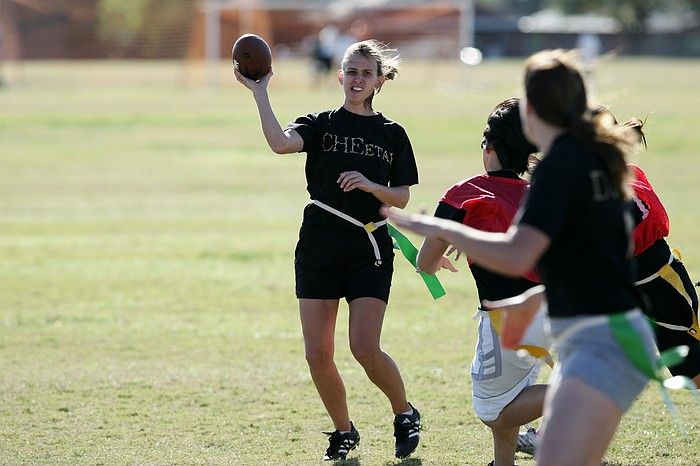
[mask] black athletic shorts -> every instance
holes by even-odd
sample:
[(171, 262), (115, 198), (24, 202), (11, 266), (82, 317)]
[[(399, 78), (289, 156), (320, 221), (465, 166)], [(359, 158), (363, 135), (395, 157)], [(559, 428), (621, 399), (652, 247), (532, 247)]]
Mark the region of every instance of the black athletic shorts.
[(361, 297), (374, 297), (388, 303), (392, 277), (394, 252), (391, 239), (388, 234), (386, 226), (381, 227), (374, 232), (379, 247), (382, 263), (377, 267), (373, 248), (365, 230), (359, 227), (355, 230), (342, 231), (302, 226), (295, 252), (295, 264), (296, 294), (297, 298), (319, 299), (336, 299), (345, 298), (348, 302)]
[[(685, 293), (690, 299), (691, 303), (665, 279), (658, 277), (647, 283), (639, 285), (640, 290), (649, 298), (650, 307), (648, 314), (655, 321), (687, 327), (691, 326), (693, 322), (693, 315), (697, 316), (698, 310), (698, 298), (693, 284), (686, 270), (681, 261), (674, 259), (670, 265), (682, 282)], [(655, 324), (654, 329), (658, 347), (662, 352), (670, 348), (686, 344), (689, 348), (689, 354), (681, 364), (669, 368), (673, 375), (683, 375), (692, 378), (700, 373), (700, 341), (686, 331), (669, 329)]]

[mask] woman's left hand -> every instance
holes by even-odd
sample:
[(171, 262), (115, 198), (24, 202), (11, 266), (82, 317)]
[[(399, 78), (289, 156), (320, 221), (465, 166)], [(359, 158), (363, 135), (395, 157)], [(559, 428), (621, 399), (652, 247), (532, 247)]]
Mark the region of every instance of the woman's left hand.
[(445, 269), (450, 271), (454, 273), (459, 272), (459, 271), (452, 263), (448, 257), (444, 256), (442, 256), (439, 261), (438, 265), (440, 266), (440, 269)]
[(448, 258), (451, 254), (456, 253), (454, 260), (456, 262), (459, 260), (462, 254), (462, 251), (458, 250), (454, 245), (450, 245), (450, 247), (449, 248), (445, 254)]
[(337, 181), (341, 189), (345, 192), (351, 191), (355, 189), (359, 189), (366, 192), (373, 192), (378, 184), (369, 181), (364, 175), (356, 171), (349, 171), (341, 173)]

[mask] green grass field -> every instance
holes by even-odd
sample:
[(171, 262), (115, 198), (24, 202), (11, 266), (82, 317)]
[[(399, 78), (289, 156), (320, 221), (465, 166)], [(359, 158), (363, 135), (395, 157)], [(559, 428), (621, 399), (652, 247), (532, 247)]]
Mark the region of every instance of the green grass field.
[[(96, 63), (32, 62), (5, 68), (13, 84), (0, 89), (0, 459), (5, 464), (191, 464), (318, 464), (327, 441), (320, 431), (332, 428), (308, 375), (293, 288), (292, 258), (302, 209), (307, 201), (302, 156), (276, 157), (266, 148), (250, 93), (232, 80), (229, 67), (222, 64), (221, 78), (228, 83), (213, 91), (196, 84), (202, 76), (192, 65), (180, 63)], [(459, 275), (442, 277), (449, 295), (434, 303), (408, 264), (397, 259), (392, 298), (385, 323), (383, 346), (399, 362), (411, 400), (423, 411), (425, 430), (420, 448), (404, 465), (485, 464), (492, 459), (490, 434), (471, 411), (469, 372), (476, 327), (471, 318), (478, 301), (465, 262)], [(406, 127), (417, 155), (422, 184), (414, 188), (408, 209), (431, 208), (447, 186), (481, 170), (479, 145), (486, 115), (498, 101), (519, 93), (520, 61), (489, 62), (464, 70), (448, 63), (408, 62), (397, 82), (390, 82), (376, 100), (376, 107)], [(622, 119), (651, 114), (647, 127), (649, 150), (637, 157), (664, 200), (672, 220), (671, 244), (681, 248), (691, 276), (700, 280), (698, 156), (700, 152), (700, 115), (697, 108), (700, 61), (622, 59), (605, 64), (595, 75), (596, 95)], [(681, 435), (663, 405), (658, 390), (651, 385), (626, 415), (606, 458), (608, 465), (700, 465), (700, 408), (688, 393), (671, 393), (689, 435)], [(347, 344), (347, 310), (342, 310), (337, 331), (337, 362), (345, 379), (352, 417), (362, 433), (362, 444), (345, 462), (352, 465), (394, 465), (390, 406), (351, 356)], [(306, 63), (280, 62), (271, 86), (272, 101), (283, 124), (300, 114), (340, 106), (343, 97), (337, 85), (311, 89)], [(533, 465), (533, 460), (519, 454), (518, 465)]]

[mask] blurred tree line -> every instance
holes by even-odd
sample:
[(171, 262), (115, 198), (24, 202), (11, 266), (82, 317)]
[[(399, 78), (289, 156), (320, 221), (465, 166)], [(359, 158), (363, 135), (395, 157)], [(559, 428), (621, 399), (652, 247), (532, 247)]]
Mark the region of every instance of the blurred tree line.
[[(196, 8), (203, 3), (199, 0), (97, 0), (97, 32), (100, 40), (111, 44), (116, 54), (124, 56), (163, 57), (178, 55), (174, 51), (181, 51), (186, 45)], [(670, 11), (687, 12), (693, 10), (700, 13), (700, 0), (475, 0), (475, 4), (512, 14), (528, 15), (546, 8), (556, 7), (567, 13), (596, 13), (608, 15), (618, 20), (623, 30), (628, 33), (644, 34), (646, 21), (654, 11)], [(259, 4), (264, 5), (265, 1), (261, 0)], [(454, 0), (456, 4), (463, 0)]]
[(619, 21), (624, 31), (634, 33), (646, 33), (645, 27), (646, 21), (654, 11), (668, 11), (687, 12), (693, 10), (700, 14), (700, 1), (696, 0), (554, 0), (553, 4), (561, 7), (563, 11), (570, 13), (577, 13), (596, 12), (609, 15)]
[(97, 21), (98, 35), (100, 39), (113, 45), (117, 50), (121, 50), (131, 56), (135, 55), (147, 57), (171, 56), (173, 50), (182, 48), (189, 38), (189, 31), (197, 2), (196, 0), (98, 0), (97, 7)]
[(564, 12), (573, 14), (592, 13), (606, 14), (616, 19), (624, 31), (632, 33), (644, 33), (646, 21), (654, 11), (672, 11), (683, 12), (694, 11), (700, 15), (700, 0), (476, 0), (476, 3), (510, 12), (527, 15), (545, 8), (558, 7)]

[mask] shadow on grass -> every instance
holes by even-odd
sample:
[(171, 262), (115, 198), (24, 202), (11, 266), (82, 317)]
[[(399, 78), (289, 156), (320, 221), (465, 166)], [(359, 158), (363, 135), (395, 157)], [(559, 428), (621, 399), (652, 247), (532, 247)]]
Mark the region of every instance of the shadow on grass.
[(605, 462), (601, 463), (601, 466), (645, 466), (642, 464), (636, 464), (638, 463), (632, 464), (624, 464), (624, 465), (621, 463), (612, 463)]
[[(389, 461), (385, 462), (385, 466), (422, 466), (422, 460), (418, 458), (408, 458), (397, 462)], [(344, 460), (338, 460), (333, 463), (333, 466), (361, 466), (362, 462), (359, 458), (351, 458)]]
[(423, 464), (421, 459), (417, 458), (407, 458), (397, 462), (386, 462), (385, 465), (388, 466), (420, 466)]
[(360, 460), (357, 458), (350, 458), (352, 459), (341, 460), (337, 460), (333, 462), (333, 466), (360, 466), (361, 464)]

